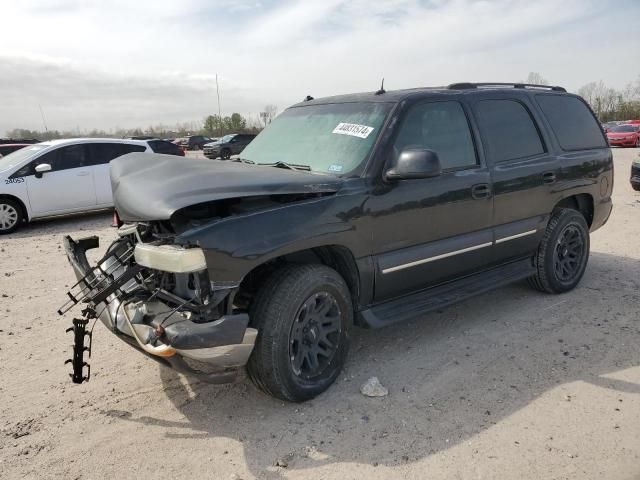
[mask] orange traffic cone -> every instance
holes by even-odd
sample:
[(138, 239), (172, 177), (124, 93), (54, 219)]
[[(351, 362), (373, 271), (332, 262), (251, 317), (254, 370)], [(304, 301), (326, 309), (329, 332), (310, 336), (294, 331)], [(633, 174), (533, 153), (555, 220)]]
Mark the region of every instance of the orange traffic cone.
[(120, 220), (116, 210), (114, 209), (112, 218), (112, 222), (111, 226), (117, 228), (119, 228), (121, 225), (121, 220)]

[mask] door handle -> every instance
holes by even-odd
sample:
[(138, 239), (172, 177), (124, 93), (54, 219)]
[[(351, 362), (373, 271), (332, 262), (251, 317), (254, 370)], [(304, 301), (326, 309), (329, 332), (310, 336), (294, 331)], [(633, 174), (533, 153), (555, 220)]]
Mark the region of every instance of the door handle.
[(490, 187), (488, 183), (484, 183), (482, 184), (477, 184), (471, 187), (473, 188), (471, 190), (473, 199), (478, 199), (489, 198), (491, 195), (491, 191)]
[(556, 176), (554, 172), (545, 172), (543, 175), (543, 179), (544, 183), (549, 184), (551, 184), (555, 182), (556, 180)]
[(90, 172), (86, 171), (81, 171), (77, 173), (77, 176), (86, 176), (90, 174)]

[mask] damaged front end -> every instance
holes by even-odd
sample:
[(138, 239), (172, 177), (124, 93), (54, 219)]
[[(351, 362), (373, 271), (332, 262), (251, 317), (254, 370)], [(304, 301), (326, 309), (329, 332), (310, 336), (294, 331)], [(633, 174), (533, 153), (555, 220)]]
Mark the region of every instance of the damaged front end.
[[(111, 244), (95, 267), (91, 267), (86, 256), (87, 250), (99, 247), (99, 242), (96, 236), (75, 240), (68, 236), (64, 237), (64, 248), (78, 280), (68, 293), (69, 300), (58, 311), (62, 315), (79, 303), (87, 304), (82, 313), (88, 318), (97, 317), (117, 336), (154, 359), (181, 372), (196, 376), (201, 380), (213, 383), (225, 383), (233, 380), (242, 366), (246, 364), (254, 345), (258, 330), (248, 328), (249, 316), (245, 313), (236, 313), (233, 308), (233, 298), (237, 285), (215, 285), (210, 281), (203, 250), (197, 247), (180, 246), (173, 243), (173, 235), (163, 230), (159, 222), (125, 225), (118, 230), (119, 238)], [(77, 359), (77, 347), (74, 351), (74, 381), (86, 379), (75, 367), (83, 367), (82, 358)]]

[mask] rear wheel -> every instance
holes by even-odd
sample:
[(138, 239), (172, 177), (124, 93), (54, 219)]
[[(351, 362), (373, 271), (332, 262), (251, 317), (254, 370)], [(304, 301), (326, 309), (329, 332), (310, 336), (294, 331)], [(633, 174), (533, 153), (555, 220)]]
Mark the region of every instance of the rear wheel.
[(280, 399), (297, 402), (311, 399), (326, 390), (335, 380), (343, 367), (348, 352), (350, 331), (353, 320), (353, 310), (349, 291), (342, 277), (335, 271), (323, 265), (290, 265), (276, 272), (264, 284), (254, 300), (250, 313), (252, 323), (259, 331), (254, 349), (247, 366), (249, 375), (257, 386), (265, 392)]
[(538, 290), (550, 293), (561, 293), (573, 289), (580, 281), (585, 271), (588, 260), (590, 243), (588, 226), (582, 214), (574, 209), (558, 209), (551, 217), (535, 258), (537, 273), (529, 279), (530, 284)]
[(0, 198), (0, 234), (7, 234), (16, 230), (21, 224), (23, 220), (23, 215), (21, 206), (15, 201), (10, 199)]

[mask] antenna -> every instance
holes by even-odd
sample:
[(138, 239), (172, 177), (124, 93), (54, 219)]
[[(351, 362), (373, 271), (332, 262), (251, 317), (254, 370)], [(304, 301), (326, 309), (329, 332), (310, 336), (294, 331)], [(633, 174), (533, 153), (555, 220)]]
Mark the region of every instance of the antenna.
[(375, 92), (375, 95), (381, 95), (387, 92), (385, 91), (384, 86), (384, 76), (382, 79), (381, 86), (379, 90)]

